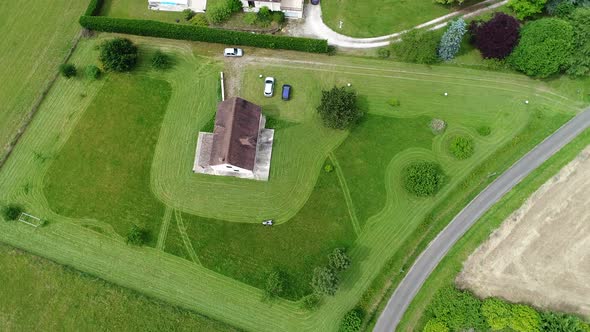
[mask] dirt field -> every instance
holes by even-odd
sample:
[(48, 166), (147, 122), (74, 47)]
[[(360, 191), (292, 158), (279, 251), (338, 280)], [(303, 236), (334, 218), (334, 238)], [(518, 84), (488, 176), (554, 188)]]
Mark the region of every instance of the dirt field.
[(464, 268), (456, 280), (459, 287), (470, 289), (481, 297), (496, 296), (515, 302), (522, 302), (531, 304), (541, 308), (576, 313), (590, 318), (590, 147), (587, 147), (579, 156), (539, 189), (521, 208), (512, 214), (490, 238), (475, 251), (464, 264)]

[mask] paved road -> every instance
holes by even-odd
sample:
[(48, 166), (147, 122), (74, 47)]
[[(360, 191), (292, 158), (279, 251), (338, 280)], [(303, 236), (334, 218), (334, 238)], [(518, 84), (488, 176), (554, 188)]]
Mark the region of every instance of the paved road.
[[(334, 31), (324, 23), (322, 17), (321, 6), (307, 4), (304, 9), (304, 18), (303, 23), (291, 29), (287, 29), (290, 35), (326, 39), (330, 45), (348, 48), (373, 48), (387, 46), (392, 40), (396, 40), (409, 30), (406, 30), (383, 36), (367, 38), (356, 38), (344, 35)], [(414, 27), (412, 29), (417, 29), (426, 28), (430, 30), (435, 30), (445, 27), (449, 21), (459, 16), (465, 18), (469, 18), (494, 9), (506, 4), (509, 0), (486, 0), (476, 4), (437, 18)]]
[(394, 331), (407, 308), (427, 278), (450, 249), (475, 222), (493, 205), (523, 179), (584, 130), (590, 126), (590, 107), (579, 114), (527, 154), (493, 182), (463, 209), (449, 224), (429, 245), (417, 259), (390, 299), (385, 309), (381, 314), (373, 331), (378, 332)]

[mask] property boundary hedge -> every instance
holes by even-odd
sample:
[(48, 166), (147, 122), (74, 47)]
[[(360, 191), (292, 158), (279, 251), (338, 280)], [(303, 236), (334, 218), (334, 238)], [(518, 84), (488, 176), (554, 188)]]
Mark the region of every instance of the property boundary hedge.
[[(316, 53), (326, 53), (328, 50), (327, 40), (258, 34), (188, 25), (184, 25), (147, 20), (113, 18), (109, 17), (84, 15), (80, 17), (79, 23), (87, 29), (108, 32), (122, 33), (135, 35), (187, 40), (257, 47), (275, 49), (284, 49)], [(98, 10), (97, 7), (88, 6), (87, 12)], [(102, 0), (92, 0), (92, 2), (99, 6)]]
[(104, 0), (91, 0), (86, 10), (84, 15), (89, 16), (94, 16), (99, 14), (100, 10), (101, 9), (104, 2)]

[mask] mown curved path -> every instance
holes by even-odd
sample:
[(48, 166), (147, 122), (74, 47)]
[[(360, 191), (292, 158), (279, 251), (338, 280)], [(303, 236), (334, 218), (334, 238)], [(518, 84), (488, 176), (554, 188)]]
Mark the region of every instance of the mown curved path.
[(587, 108), (546, 139), (522, 158), (492, 183), (464, 208), (428, 246), (415, 262), (390, 299), (386, 307), (381, 314), (373, 331), (382, 332), (395, 330), (406, 310), (428, 277), (452, 247), (482, 215), (523, 179), (586, 129), (590, 127), (590, 108)]

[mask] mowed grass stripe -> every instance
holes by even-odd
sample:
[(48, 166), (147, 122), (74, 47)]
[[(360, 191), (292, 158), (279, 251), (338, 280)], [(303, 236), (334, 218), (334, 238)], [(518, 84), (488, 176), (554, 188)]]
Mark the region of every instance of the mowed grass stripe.
[(3, 1), (0, 5), (0, 35), (4, 36), (0, 40), (0, 62), (2, 66), (0, 70), (0, 81), (3, 82), (0, 91), (0, 154), (4, 153), (5, 146), (16, 132), (24, 117), (56, 71), (76, 34), (80, 29), (77, 18), (87, 5), (87, 1), (78, 1), (57, 0), (37, 3), (33, 6), (23, 6), (21, 2), (15, 1)]
[(165, 245), (168, 234), (168, 229), (169, 229), (173, 213), (173, 209), (166, 207), (162, 221), (159, 233), (158, 234), (158, 238), (156, 246), (156, 248), (160, 250), (164, 250), (165, 249)]
[(186, 227), (183, 221), (182, 214), (181, 212), (175, 210), (174, 212), (175, 218), (179, 232), (185, 247), (185, 249), (188, 253), (192, 261), (197, 264), (202, 265), (193, 247), (189, 237), (187, 233)]
[(360, 234), (361, 230), (356, 213), (354, 209), (354, 204), (350, 195), (349, 189), (346, 183), (346, 179), (343, 174), (340, 166), (336, 158), (333, 153), (330, 153), (329, 156), (330, 161), (334, 164), (335, 170), (339, 180), (340, 185), (344, 195), (346, 203), (353, 227), (357, 236)]

